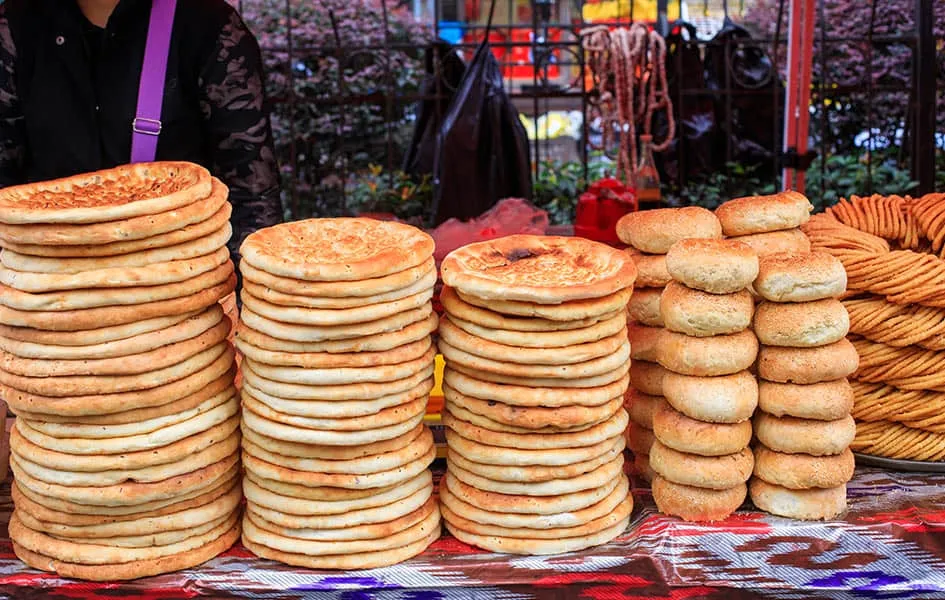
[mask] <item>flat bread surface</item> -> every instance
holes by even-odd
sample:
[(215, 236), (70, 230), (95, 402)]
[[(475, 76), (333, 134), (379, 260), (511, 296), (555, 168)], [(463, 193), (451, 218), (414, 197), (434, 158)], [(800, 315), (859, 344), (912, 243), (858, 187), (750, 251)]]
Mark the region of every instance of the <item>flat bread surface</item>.
[(214, 558), (231, 547), (240, 538), (241, 528), (237, 522), (231, 529), (221, 536), (199, 548), (160, 558), (108, 565), (87, 565), (68, 562), (34, 552), (14, 542), (13, 547), (16, 556), (29, 566), (40, 570), (57, 572), (60, 576), (91, 581), (112, 581), (131, 580), (173, 572), (195, 567)]
[(139, 285), (117, 288), (91, 288), (35, 293), (23, 291), (0, 283), (0, 306), (21, 311), (44, 312), (60, 312), (98, 308), (135, 305), (178, 299), (201, 292), (226, 283), (228, 279), (234, 276), (234, 267), (228, 259), (215, 267), (179, 282), (157, 285)]
[(204, 168), (195, 164), (183, 162), (161, 162), (124, 165), (111, 169), (55, 180), (6, 188), (0, 192), (0, 222), (11, 224), (40, 223), (99, 223), (172, 210), (209, 196), (212, 186), (211, 174)]
[(333, 281), (309, 281), (276, 275), (257, 268), (247, 262), (242, 262), (240, 269), (245, 280), (281, 293), (327, 300), (332, 299), (347, 301), (395, 292), (413, 285), (431, 274), (436, 275), (436, 264), (432, 256), (420, 264), (394, 272), (388, 275), (359, 280), (356, 285)]
[(472, 295), (485, 299), (512, 300), (550, 304), (607, 296), (633, 285), (637, 272), (633, 263), (625, 253), (599, 243), (579, 238), (523, 235), (513, 235), (495, 240), (470, 244), (451, 253), (444, 260), (441, 267), (441, 275), (445, 284)]
[[(223, 265), (231, 273), (225, 281), (202, 289), (191, 294), (160, 300), (152, 300), (144, 299), (143, 303), (118, 306), (98, 306), (94, 308), (86, 308), (63, 310), (22, 310), (3, 305), (0, 299), (0, 324), (25, 328), (72, 332), (128, 324), (144, 320), (200, 310), (216, 303), (221, 299), (233, 292), (236, 286), (236, 277), (232, 270), (232, 265), (228, 262)], [(126, 289), (116, 291), (123, 299), (127, 299)]]
[(0, 351), (18, 357), (35, 359), (68, 361), (113, 358), (139, 354), (193, 338), (220, 323), (224, 317), (223, 309), (218, 305), (214, 305), (201, 312), (184, 315), (185, 319), (175, 322), (171, 321), (169, 326), (116, 340), (86, 345), (62, 345), (30, 342), (3, 336), (4, 328), (0, 328)]
[[(564, 332), (592, 327), (601, 322), (623, 315), (629, 295), (624, 294), (623, 306), (607, 314), (568, 321), (554, 320), (536, 317), (510, 315), (468, 302), (462, 299), (456, 290), (448, 286), (443, 286), (439, 299), (449, 317), (483, 328), (520, 332)], [(480, 303), (485, 304), (489, 303), (480, 299)], [(540, 308), (535, 306), (530, 308)]]
[(405, 224), (361, 218), (326, 218), (284, 223), (255, 232), (246, 238), (240, 249), (243, 260), (263, 271), (280, 276), (310, 281), (354, 281), (385, 276), (423, 263), (432, 256), (434, 248), (433, 238), (417, 228)]
[[(213, 191), (210, 197), (173, 211), (129, 220), (86, 226), (71, 226), (73, 236), (78, 235), (82, 228), (100, 228), (107, 226), (125, 227), (132, 230), (114, 234), (105, 239), (114, 237), (125, 241), (111, 241), (96, 243), (92, 240), (85, 244), (71, 237), (62, 240), (65, 245), (53, 245), (38, 243), (16, 243), (4, 239), (4, 228), (0, 224), (0, 235), (4, 248), (26, 255), (37, 257), (70, 258), (81, 258), (117, 256), (177, 245), (203, 237), (217, 231), (229, 221), (233, 208), (227, 201), (227, 191), (225, 186), (215, 178)], [(49, 228), (45, 237), (54, 237), (70, 229), (66, 226), (35, 225), (24, 228)], [(146, 223), (147, 227), (139, 227), (137, 223)], [(33, 234), (37, 235), (41, 232), (34, 229)]]
[(264, 317), (284, 322), (326, 327), (363, 323), (378, 320), (421, 307), (430, 301), (434, 295), (432, 286), (407, 297), (377, 304), (347, 308), (313, 308), (273, 304), (254, 296), (247, 289), (242, 291), (241, 296), (244, 306)]
[[(190, 204), (168, 211), (120, 220), (87, 224), (67, 224), (63, 223), (43, 224), (11, 225), (0, 223), (0, 238), (4, 246), (24, 253), (40, 256), (84, 256), (84, 249), (95, 247), (103, 249), (105, 257), (111, 253), (111, 248), (118, 248), (120, 253), (127, 251), (121, 244), (129, 244), (182, 230), (188, 226), (203, 222), (230, 205), (227, 201), (228, 191), (225, 185), (214, 178), (213, 190), (209, 197), (196, 199)], [(224, 220), (228, 220), (232, 211), (228, 211)]]
[(478, 297), (459, 289), (455, 291), (461, 299), (469, 304), (505, 315), (520, 317), (536, 318), (563, 323), (570, 327), (574, 321), (591, 319), (599, 320), (625, 310), (633, 294), (633, 287), (628, 287), (608, 295), (600, 297), (549, 304), (527, 301), (494, 299)]
[(193, 258), (158, 263), (135, 267), (113, 267), (73, 273), (39, 273), (20, 271), (0, 266), (0, 282), (14, 289), (25, 292), (38, 293), (95, 288), (121, 288), (163, 285), (182, 282), (214, 270), (230, 260), (229, 250), (222, 246), (211, 253)]
[(264, 333), (249, 326), (242, 319), (237, 328), (236, 340), (243, 340), (264, 351), (295, 353), (330, 353), (335, 354), (350, 353), (383, 352), (425, 338), (437, 330), (439, 320), (436, 314), (432, 311), (424, 318), (409, 324), (398, 330), (377, 334), (338, 340), (308, 341), (297, 341), (287, 340)]
[(172, 261), (191, 259), (209, 254), (226, 245), (232, 234), (232, 227), (229, 222), (224, 222), (218, 229), (196, 239), (175, 245), (114, 256), (90, 257), (46, 257), (23, 254), (4, 248), (0, 253), (0, 262), (6, 267), (15, 271), (54, 274), (74, 274), (108, 268), (139, 267)]
[[(396, 301), (433, 289), (437, 280), (437, 270), (431, 266), (424, 276), (414, 283), (401, 288), (379, 294), (344, 297), (332, 297), (303, 295), (283, 292), (273, 288), (244, 279), (243, 289), (251, 296), (276, 306), (337, 310), (359, 308)], [(361, 282), (356, 286), (337, 285), (339, 289), (344, 288), (361, 287)]]

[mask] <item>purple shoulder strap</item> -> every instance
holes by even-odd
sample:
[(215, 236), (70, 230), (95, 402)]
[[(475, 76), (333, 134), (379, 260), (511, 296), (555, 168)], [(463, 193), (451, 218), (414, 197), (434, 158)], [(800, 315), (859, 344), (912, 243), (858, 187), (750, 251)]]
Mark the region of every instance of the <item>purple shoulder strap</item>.
[(132, 142), (131, 163), (151, 162), (155, 160), (158, 140), (162, 127), (161, 118), (170, 41), (176, 7), (176, 0), (153, 0), (139, 86), (135, 119), (132, 124)]

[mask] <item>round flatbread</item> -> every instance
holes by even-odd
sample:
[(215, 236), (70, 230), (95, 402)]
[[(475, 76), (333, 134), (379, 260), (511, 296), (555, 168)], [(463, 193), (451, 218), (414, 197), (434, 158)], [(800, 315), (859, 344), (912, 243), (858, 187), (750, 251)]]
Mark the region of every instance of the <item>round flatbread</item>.
[(433, 287), (428, 287), (415, 294), (399, 299), (381, 303), (355, 307), (334, 309), (328, 308), (311, 308), (273, 304), (252, 295), (245, 288), (241, 295), (244, 306), (261, 316), (282, 322), (326, 328), (349, 325), (355, 325), (379, 320), (424, 306), (433, 298)]
[[(207, 198), (173, 211), (122, 221), (81, 226), (52, 226), (48, 225), (24, 226), (30, 229), (30, 240), (40, 238), (40, 234), (46, 238), (64, 242), (66, 246), (37, 243), (18, 243), (7, 240), (3, 241), (3, 248), (34, 257), (80, 258), (118, 256), (179, 245), (212, 234), (228, 223), (232, 212), (232, 207), (227, 200), (227, 188), (218, 180), (214, 179), (211, 195)], [(129, 228), (133, 230), (123, 232), (125, 241), (98, 243), (91, 239), (88, 243), (77, 242), (75, 237), (111, 226)], [(0, 239), (4, 239), (5, 227), (17, 227), (0, 225)], [(146, 221), (149, 227), (143, 228), (137, 225)], [(117, 236), (105, 235), (106, 240)], [(67, 235), (61, 235), (64, 228)]]
[(297, 342), (274, 337), (251, 328), (241, 321), (237, 331), (237, 339), (269, 352), (306, 353), (329, 353), (336, 354), (349, 353), (384, 352), (425, 338), (437, 330), (439, 318), (432, 311), (428, 316), (395, 331), (341, 340), (333, 340), (317, 342)]
[(300, 342), (319, 342), (343, 340), (399, 331), (405, 327), (428, 318), (433, 312), (432, 304), (428, 302), (419, 307), (373, 321), (345, 325), (323, 326), (303, 325), (273, 320), (257, 313), (245, 304), (240, 314), (242, 321), (248, 327), (274, 337), (289, 341)]
[(160, 415), (167, 414), (162, 408), (178, 400), (198, 404), (213, 394), (220, 392), (225, 387), (232, 384), (235, 373), (234, 364), (235, 353), (228, 347), (218, 358), (207, 366), (168, 384), (149, 389), (119, 393), (109, 393), (69, 397), (54, 397), (25, 393), (0, 383), (0, 393), (15, 413), (25, 415), (43, 415), (39, 420), (49, 420), (45, 415), (52, 415), (56, 419), (79, 417), (113, 419), (117, 422), (135, 422), (126, 420), (127, 415), (136, 415), (135, 410), (145, 411), (142, 415), (156, 412)]
[(421, 397), (425, 403), (434, 385), (434, 378), (430, 377), (408, 391), (370, 400), (341, 401), (291, 400), (280, 398), (265, 393), (244, 382), (241, 388), (244, 394), (248, 394), (273, 410), (288, 415), (313, 418), (340, 419), (363, 417), (370, 417), (386, 409), (403, 405)]
[(424, 263), (432, 256), (435, 244), (432, 237), (417, 228), (405, 224), (361, 218), (321, 218), (280, 224), (257, 231), (246, 238), (239, 250), (243, 260), (256, 268), (279, 276), (310, 281), (354, 281), (385, 276)]
[(15, 426), (23, 437), (39, 447), (58, 452), (83, 455), (120, 454), (156, 449), (200, 433), (225, 422), (238, 420), (239, 402), (237, 397), (233, 396), (227, 401), (191, 419), (148, 433), (123, 437), (82, 439), (78, 438), (59, 438), (46, 435), (33, 428), (29, 422), (23, 419), (17, 419)]
[(231, 259), (227, 247), (221, 247), (212, 253), (194, 258), (153, 264), (140, 267), (119, 267), (98, 269), (74, 274), (56, 273), (38, 273), (19, 271), (0, 266), (0, 283), (22, 292), (37, 293), (71, 290), (86, 290), (92, 288), (121, 288), (164, 285), (182, 282), (197, 276), (214, 270)]
[[(386, 305), (431, 291), (435, 286), (437, 279), (437, 272), (435, 268), (431, 268), (418, 281), (405, 287), (384, 293), (369, 296), (327, 297), (291, 294), (245, 280), (243, 288), (250, 296), (275, 306), (303, 308), (322, 310), (341, 310), (348, 311), (356, 309), (364, 309), (369, 306)], [(391, 306), (387, 306), (386, 310), (391, 310)]]
[[(622, 308), (603, 315), (569, 321), (553, 320), (541, 318), (511, 316), (467, 302), (461, 298), (457, 291), (448, 286), (443, 286), (439, 298), (447, 314), (457, 322), (461, 321), (483, 328), (522, 332), (560, 332), (591, 327), (599, 323), (624, 314)], [(562, 306), (566, 308), (576, 303), (568, 303)], [(481, 303), (488, 304), (487, 300)], [(543, 307), (550, 309), (554, 307)]]
[(243, 412), (243, 419), (246, 426), (268, 437), (290, 442), (306, 444), (321, 444), (333, 446), (360, 445), (381, 441), (398, 437), (412, 430), (422, 421), (425, 411), (421, 410), (409, 419), (399, 424), (354, 432), (334, 432), (330, 431), (301, 429), (272, 421), (259, 416), (251, 411)]
[(295, 367), (312, 369), (352, 368), (393, 365), (419, 359), (432, 347), (432, 337), (426, 336), (419, 340), (399, 346), (387, 351), (375, 352), (331, 353), (326, 352), (310, 353), (299, 353), (265, 350), (253, 345), (241, 338), (237, 338), (236, 346), (244, 357), (258, 364), (286, 367)]
[(222, 473), (217, 472), (209, 479), (201, 484), (190, 489), (182, 490), (179, 495), (152, 501), (129, 505), (101, 506), (77, 503), (37, 493), (25, 486), (16, 485), (17, 493), (47, 510), (55, 511), (71, 515), (80, 524), (96, 524), (121, 521), (149, 516), (159, 516), (183, 510), (190, 507), (203, 505), (232, 487), (240, 478), (240, 469), (238, 461), (230, 461), (230, 467)]
[(52, 377), (25, 377), (0, 370), (0, 383), (29, 393), (59, 397), (113, 393), (150, 389), (178, 380), (207, 366), (227, 352), (232, 352), (232, 347), (224, 340), (219, 343), (173, 365), (148, 372), (130, 375), (87, 375)]
[(160, 517), (182, 513), (200, 509), (214, 503), (224, 496), (234, 494), (241, 500), (239, 477), (234, 472), (234, 476), (194, 496), (155, 510), (140, 511), (124, 515), (117, 514), (111, 515), (90, 515), (51, 509), (36, 502), (22, 492), (17, 485), (11, 486), (11, 495), (15, 505), (34, 519), (42, 522), (48, 533), (57, 533), (53, 528), (63, 527), (80, 528), (93, 527), (97, 529), (104, 529), (114, 526), (118, 529), (106, 529), (110, 532), (137, 531), (137, 525), (146, 520), (154, 519), (159, 522)]
[(455, 431), (447, 429), (446, 438), (449, 449), (469, 460), (484, 464), (507, 466), (542, 466), (561, 467), (592, 460), (607, 453), (625, 437), (623, 432), (611, 438), (598, 443), (579, 447), (531, 450), (501, 447), (485, 444), (464, 437)]
[(516, 448), (530, 450), (540, 450), (589, 446), (617, 436), (625, 430), (629, 420), (628, 414), (622, 408), (616, 415), (607, 421), (579, 432), (551, 434), (521, 434), (493, 432), (461, 420), (452, 415), (448, 410), (444, 410), (441, 417), (443, 424), (463, 437), (488, 445), (506, 448)]
[[(449, 369), (463, 374), (479, 381), (523, 387), (532, 389), (565, 388), (579, 389), (600, 388), (622, 380), (630, 371), (630, 360), (624, 360), (618, 367), (605, 370), (601, 375), (597, 375), (585, 377), (537, 377), (509, 375), (471, 368), (458, 364), (454, 361), (450, 363)], [(617, 361), (608, 356), (608, 361)]]
[(6, 248), (0, 252), (0, 263), (11, 270), (19, 272), (51, 274), (78, 274), (106, 269), (134, 268), (192, 259), (212, 254), (226, 245), (232, 234), (232, 226), (226, 221), (217, 230), (194, 240), (171, 246), (115, 256), (78, 258), (33, 256), (21, 254)]
[[(244, 492), (248, 503), (253, 505), (255, 511), (274, 522), (299, 527), (334, 527), (346, 522), (353, 525), (386, 520), (387, 508), (409, 498), (421, 498), (425, 503), (427, 494), (432, 494), (433, 488), (432, 475), (428, 469), (413, 478), (386, 489), (369, 490), (359, 498), (328, 500), (314, 500), (282, 495), (260, 486), (253, 477), (248, 477), (243, 480)], [(350, 492), (356, 490), (344, 490)]]
[[(204, 309), (142, 320), (115, 326), (73, 331), (52, 331), (0, 325), (0, 335), (3, 339), (43, 346), (81, 347), (98, 345), (123, 340), (166, 329), (202, 313)], [(218, 303), (212, 303), (207, 306), (212, 309)]]
[(472, 338), (477, 338), (506, 346), (520, 347), (534, 349), (559, 348), (578, 348), (610, 338), (626, 330), (626, 317), (620, 314), (587, 327), (560, 331), (528, 332), (483, 327), (450, 314), (447, 322), (459, 329)]
[(629, 377), (624, 376), (618, 381), (594, 388), (536, 388), (482, 381), (448, 368), (444, 372), (444, 384), (465, 395), (483, 400), (501, 402), (515, 406), (536, 407), (534, 406), (557, 407), (574, 405), (583, 406), (599, 406), (610, 402), (613, 398), (623, 395), (629, 384)]
[(356, 286), (346, 282), (326, 281), (305, 281), (300, 279), (286, 278), (256, 268), (248, 262), (242, 262), (240, 268), (244, 279), (259, 286), (264, 286), (279, 293), (327, 300), (334, 299), (345, 301), (353, 301), (357, 298), (366, 298), (399, 291), (414, 285), (419, 281), (429, 276), (431, 272), (435, 275), (437, 270), (432, 255), (420, 264), (380, 277), (358, 280)]
[(551, 530), (565, 528), (579, 527), (610, 514), (614, 509), (628, 498), (629, 479), (624, 475), (620, 477), (618, 485), (604, 498), (595, 504), (579, 510), (548, 514), (522, 514), (497, 512), (476, 507), (461, 500), (453, 494), (448, 485), (440, 486), (439, 493), (441, 504), (453, 513), (476, 523), (511, 528), (525, 528), (535, 530)]
[(465, 293), (484, 299), (507, 300), (552, 304), (607, 296), (632, 286), (636, 277), (636, 268), (626, 254), (603, 244), (579, 238), (524, 235), (513, 235), (493, 240), (470, 244), (452, 252), (445, 258), (441, 266), (441, 273), (444, 283)]
[(22, 341), (4, 336), (0, 332), (0, 351), (16, 357), (63, 361), (81, 361), (137, 355), (191, 339), (221, 323), (225, 316), (222, 307), (214, 305), (201, 312), (191, 315), (167, 327), (118, 340), (85, 346), (65, 345), (52, 345)]
[(546, 529), (514, 528), (492, 525), (485, 525), (459, 515), (447, 506), (443, 505), (441, 509), (444, 521), (458, 530), (489, 538), (509, 538), (523, 541), (528, 540), (559, 540), (580, 538), (612, 527), (618, 523), (627, 520), (633, 508), (633, 501), (631, 496), (625, 496), (623, 500), (614, 507), (611, 513), (575, 527)]
[(114, 254), (129, 252), (139, 248), (125, 246), (167, 235), (173, 235), (194, 225), (219, 216), (220, 212), (225, 210), (226, 217), (220, 221), (214, 230), (230, 219), (231, 209), (228, 199), (228, 188), (218, 180), (212, 177), (212, 188), (209, 196), (196, 198), (190, 204), (168, 211), (120, 220), (83, 224), (43, 224), (11, 225), (0, 223), (0, 238), (4, 246), (22, 253), (38, 256), (93, 256), (85, 253), (101, 249), (108, 255), (115, 249), (120, 250)]
[(111, 169), (38, 183), (9, 187), (0, 192), (0, 222), (10, 224), (45, 223), (99, 223), (164, 212), (190, 204), (209, 195), (212, 188), (212, 180), (209, 172), (201, 166), (185, 162), (160, 162), (124, 165)]
[(241, 366), (244, 380), (257, 389), (273, 396), (293, 400), (337, 400), (341, 401), (374, 399), (411, 390), (434, 375), (434, 365), (431, 361), (427, 367), (403, 379), (385, 382), (330, 385), (318, 385), (294, 384), (274, 381), (258, 375), (251, 361), (244, 361)]
[(120, 462), (111, 465), (103, 464), (97, 472), (55, 470), (32, 462), (18, 455), (11, 455), (10, 462), (16, 462), (19, 471), (25, 473), (39, 481), (68, 486), (101, 486), (118, 485), (125, 482), (152, 483), (162, 481), (201, 469), (231, 456), (239, 447), (239, 434), (234, 432), (229, 437), (198, 452), (185, 456), (177, 461), (135, 469), (124, 469)]
[[(625, 334), (621, 336), (615, 336), (613, 352), (603, 353), (600, 357), (581, 362), (558, 364), (537, 363), (533, 362), (515, 363), (499, 358), (493, 360), (479, 355), (470, 353), (457, 348), (441, 336), (437, 347), (453, 368), (459, 367), (466, 371), (485, 372), (517, 378), (515, 380), (532, 379), (566, 379), (573, 383), (567, 387), (578, 387), (573, 384), (574, 380), (581, 380), (620, 372), (624, 369), (629, 370), (630, 346)], [(610, 381), (620, 377), (610, 377)], [(546, 361), (553, 360), (550, 356)]]
[[(246, 359), (254, 373), (271, 381), (289, 383), (296, 385), (329, 386), (352, 384), (385, 382), (401, 380), (410, 377), (419, 372), (426, 371), (435, 360), (436, 350), (431, 345), (423, 355), (412, 360), (398, 364), (348, 368), (346, 367), (324, 368), (273, 366)], [(0, 355), (0, 368), (4, 365)]]
[(215, 267), (180, 282), (158, 285), (142, 285), (110, 289), (89, 287), (89, 289), (80, 289), (54, 292), (34, 293), (22, 291), (0, 283), (0, 305), (13, 309), (27, 311), (68, 311), (106, 307), (127, 306), (180, 298), (200, 292), (226, 282), (235, 273), (232, 265), (228, 260)]
[(545, 482), (561, 479), (578, 477), (591, 472), (613, 461), (622, 454), (625, 444), (625, 439), (621, 436), (608, 451), (601, 455), (588, 461), (562, 466), (522, 466), (492, 465), (479, 463), (468, 460), (458, 452), (450, 449), (447, 454), (447, 460), (467, 473), (493, 481), (522, 483)]
[(589, 319), (602, 319), (605, 315), (610, 316), (625, 309), (633, 293), (632, 288), (626, 288), (604, 297), (572, 301), (556, 304), (543, 304), (510, 300), (500, 300), (479, 298), (458, 289), (457, 293), (462, 300), (473, 305), (507, 315), (519, 317), (536, 318), (567, 323)]
[(42, 377), (101, 376), (121, 376), (138, 374), (168, 368), (215, 346), (226, 340), (233, 324), (221, 318), (217, 323), (190, 338), (166, 344), (142, 353), (117, 357), (76, 360), (22, 358), (0, 350), (0, 370), (16, 375), (32, 378)]
[(262, 531), (294, 539), (322, 542), (337, 542), (341, 543), (365, 540), (376, 540), (394, 535), (419, 523), (433, 511), (437, 510), (437, 501), (431, 496), (420, 506), (405, 514), (399, 514), (391, 507), (388, 521), (336, 528), (306, 528), (288, 527), (274, 523), (266, 519), (251, 505), (247, 507), (247, 512), (250, 518)]
[(391, 535), (379, 539), (348, 541), (332, 541), (326, 542), (286, 537), (269, 532), (258, 526), (250, 513), (244, 516), (243, 527), (245, 537), (250, 540), (257, 540), (269, 547), (284, 551), (314, 556), (320, 556), (379, 551), (400, 547), (425, 537), (427, 533), (438, 529), (440, 518), (439, 509), (434, 503), (421, 521), (414, 525)]
[(41, 570), (57, 572), (60, 576), (91, 581), (111, 581), (130, 580), (183, 570), (195, 567), (214, 558), (228, 549), (240, 538), (241, 529), (238, 521), (230, 530), (214, 540), (196, 549), (151, 560), (141, 560), (116, 564), (91, 566), (63, 561), (30, 550), (14, 542), (12, 546), (17, 557), (29, 566)]
[(405, 447), (394, 451), (346, 460), (339, 460), (293, 457), (270, 452), (254, 444), (248, 439), (243, 441), (243, 448), (248, 454), (263, 461), (289, 469), (314, 473), (351, 475), (380, 473), (401, 467), (419, 459), (428, 453), (433, 444), (433, 437), (428, 428)]
[(511, 495), (534, 496), (559, 496), (563, 494), (574, 493), (586, 490), (596, 489), (611, 479), (616, 479), (622, 472), (624, 461), (622, 453), (615, 456), (610, 462), (604, 464), (589, 472), (565, 479), (560, 478), (546, 481), (528, 481), (524, 482), (514, 481), (494, 480), (469, 472), (453, 463), (448, 466), (455, 478), (460, 481), (481, 490)]
[(464, 395), (444, 384), (443, 391), (445, 399), (452, 404), (491, 420), (511, 426), (528, 429), (569, 428), (591, 423), (597, 423), (612, 417), (623, 405), (623, 397), (619, 396), (604, 404), (590, 407), (577, 405), (552, 408), (546, 407), (521, 407), (493, 401), (483, 400)]
[[(150, 300), (147, 292), (143, 292), (142, 303), (123, 305), (113, 301), (107, 290), (94, 292), (89, 298), (95, 298), (96, 302), (113, 302), (113, 305), (90, 308), (59, 310), (21, 310), (2, 304), (7, 301), (9, 288), (0, 287), (0, 323), (10, 326), (55, 331), (73, 332), (122, 325), (155, 318), (198, 311), (215, 304), (235, 290), (237, 279), (230, 263), (226, 263), (220, 268), (230, 273), (222, 283), (214, 284), (208, 280), (217, 277), (216, 271), (206, 274), (209, 284), (188, 295), (182, 295), (160, 300)], [(126, 295), (128, 288), (116, 292), (113, 298), (128, 301), (135, 297)]]
[[(433, 498), (433, 484), (428, 484), (392, 501), (361, 510), (351, 510), (335, 514), (313, 513), (302, 515), (287, 513), (260, 505), (252, 501), (247, 502), (249, 509), (266, 522), (265, 528), (275, 532), (269, 524), (290, 529), (325, 530), (341, 530), (368, 525), (389, 522), (419, 509)], [(411, 481), (420, 481), (419, 477)]]
[(397, 451), (409, 445), (418, 439), (424, 432), (426, 428), (422, 423), (417, 425), (411, 430), (397, 437), (367, 444), (344, 446), (337, 445), (333, 446), (288, 442), (269, 437), (259, 433), (248, 427), (244, 422), (242, 430), (244, 438), (255, 445), (272, 453), (290, 457), (322, 459), (327, 460), (349, 460)]
[(439, 331), (440, 340), (457, 350), (496, 362), (512, 362), (522, 365), (568, 365), (590, 361), (616, 353), (624, 345), (628, 343), (625, 323), (611, 336), (592, 342), (559, 346), (535, 347), (511, 346), (468, 333), (453, 323), (449, 318), (441, 319)]
[[(219, 462), (189, 473), (155, 483), (141, 483), (125, 482), (117, 485), (103, 486), (66, 486), (39, 481), (18, 469), (15, 463), (10, 463), (18, 484), (23, 490), (28, 489), (36, 494), (88, 506), (86, 513), (94, 506), (111, 508), (116, 507), (138, 507), (167, 500), (169, 505), (180, 501), (185, 494), (203, 490), (218, 480), (238, 463), (239, 457), (235, 454)], [(149, 505), (147, 511), (153, 508)]]
[(614, 478), (597, 489), (555, 496), (531, 496), (509, 495), (479, 490), (460, 481), (447, 471), (441, 483), (441, 488), (444, 484), (455, 497), (476, 508), (509, 514), (536, 515), (556, 515), (562, 513), (578, 511), (596, 504), (611, 494), (621, 483), (623, 476)]
[(338, 418), (319, 418), (285, 414), (274, 410), (248, 393), (244, 390), (242, 395), (243, 401), (243, 409), (251, 411), (261, 416), (273, 421), (302, 428), (340, 432), (347, 431), (359, 431), (369, 428), (384, 427), (398, 424), (426, 409), (427, 398), (422, 396), (410, 400), (403, 404), (388, 408), (373, 414), (362, 417)]
[(348, 571), (381, 568), (401, 563), (422, 553), (436, 540), (440, 537), (441, 529), (438, 524), (418, 540), (396, 548), (371, 552), (355, 553), (319, 556), (313, 556), (308, 553), (285, 552), (254, 541), (251, 537), (244, 536), (242, 541), (244, 546), (259, 557), (274, 560), (289, 565), (312, 569), (334, 569)]

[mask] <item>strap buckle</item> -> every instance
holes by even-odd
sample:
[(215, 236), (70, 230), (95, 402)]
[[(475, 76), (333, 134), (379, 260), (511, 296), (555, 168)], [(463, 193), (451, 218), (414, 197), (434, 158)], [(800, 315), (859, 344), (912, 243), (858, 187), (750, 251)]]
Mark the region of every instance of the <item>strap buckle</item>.
[(160, 120), (141, 117), (136, 117), (133, 121), (133, 132), (141, 134), (155, 136), (159, 136), (162, 129), (162, 123)]

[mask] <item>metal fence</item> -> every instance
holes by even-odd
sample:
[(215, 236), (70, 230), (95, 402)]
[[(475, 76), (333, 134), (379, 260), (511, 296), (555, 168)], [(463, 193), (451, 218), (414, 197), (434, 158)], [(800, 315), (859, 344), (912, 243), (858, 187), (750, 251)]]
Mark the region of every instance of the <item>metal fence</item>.
[[(676, 140), (658, 159), (666, 198), (675, 203), (713, 204), (733, 196), (775, 189), (784, 164), (809, 164), (809, 195), (821, 204), (850, 193), (921, 193), (945, 186), (945, 114), (935, 108), (945, 100), (945, 38), (937, 31), (934, 0), (907, 0), (900, 3), (912, 12), (911, 29), (877, 25), (877, 1), (859, 5), (869, 13), (867, 30), (839, 36), (828, 26), (840, 0), (820, 0), (811, 102), (811, 156), (803, 157), (782, 154), (787, 2), (767, 0), (768, 23), (746, 22), (751, 37), (721, 35), (713, 40), (698, 40), (692, 31), (673, 22), (664, 26), (669, 48), (666, 67), (677, 126)], [(416, 124), (416, 107), (425, 101), (435, 119), (441, 119), (454, 90), (450, 62), (458, 52), (468, 58), (487, 32), (481, 15), (466, 15), (468, 22), (457, 25), (453, 0), (426, 0), (427, 26), (418, 28), (403, 19), (403, 11), (420, 2), (375, 1), (376, 12), (349, 23), (337, 0), (242, 1), (239, 6), (260, 40), (267, 62), (279, 158), (283, 166), (287, 212), (294, 218), (388, 208), (378, 201), (378, 190), (403, 199), (403, 213), (429, 220), (429, 192), (437, 182), (398, 173)], [(490, 43), (506, 75), (506, 90), (528, 122), (537, 204), (555, 203), (564, 221), (581, 186), (611, 169), (612, 148), (600, 148), (604, 132), (595, 118), (599, 91), (589, 77), (581, 36), (591, 24), (583, 20), (583, 1), (532, 0), (528, 21), (513, 13), (513, 2), (489, 32)], [(608, 21), (610, 27), (629, 26), (632, 14)], [(454, 44), (432, 41), (452, 37)]]

